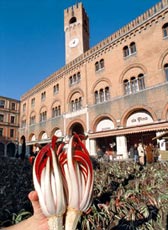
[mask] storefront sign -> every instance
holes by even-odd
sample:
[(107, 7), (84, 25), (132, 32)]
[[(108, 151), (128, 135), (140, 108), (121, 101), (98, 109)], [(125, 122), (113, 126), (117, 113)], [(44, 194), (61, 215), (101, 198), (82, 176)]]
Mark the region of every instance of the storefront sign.
[(130, 116), (127, 120), (126, 127), (133, 126), (142, 125), (150, 123), (153, 123), (153, 121), (152, 117), (148, 114), (144, 112), (137, 112), (139, 113), (135, 113)]
[(105, 131), (109, 130), (114, 129), (114, 123), (109, 119), (103, 119), (105, 120), (101, 120), (98, 124), (96, 128), (96, 132)]

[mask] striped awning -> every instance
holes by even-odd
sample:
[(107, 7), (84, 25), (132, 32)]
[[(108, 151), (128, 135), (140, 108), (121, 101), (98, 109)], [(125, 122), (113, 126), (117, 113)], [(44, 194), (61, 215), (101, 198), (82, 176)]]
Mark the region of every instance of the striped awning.
[(129, 127), (123, 128), (117, 128), (112, 130), (97, 132), (93, 132), (88, 134), (88, 135), (90, 139), (95, 138), (97, 138), (111, 136), (129, 135), (130, 134), (140, 133), (158, 131), (164, 131), (168, 133), (168, 123), (166, 122), (162, 123), (154, 123), (146, 125), (140, 126)]

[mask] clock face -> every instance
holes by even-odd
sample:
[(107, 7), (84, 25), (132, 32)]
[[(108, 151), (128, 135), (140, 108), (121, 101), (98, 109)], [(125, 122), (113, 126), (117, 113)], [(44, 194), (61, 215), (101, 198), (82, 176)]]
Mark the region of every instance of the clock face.
[(79, 39), (77, 38), (72, 39), (69, 43), (69, 46), (72, 48), (77, 46), (79, 42)]

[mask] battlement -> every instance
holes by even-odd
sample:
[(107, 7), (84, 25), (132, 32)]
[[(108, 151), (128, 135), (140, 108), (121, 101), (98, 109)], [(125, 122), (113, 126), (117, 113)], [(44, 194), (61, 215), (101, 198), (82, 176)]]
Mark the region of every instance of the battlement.
[[(88, 58), (88, 60), (96, 54), (96, 53), (106, 49), (106, 47), (112, 46), (117, 43), (117, 41), (121, 40), (121, 38), (131, 33), (139, 27), (145, 26), (145, 22), (147, 25), (148, 21), (153, 21), (157, 20), (157, 14), (161, 13), (163, 11), (167, 8), (168, 8), (168, 0), (162, 0), (162, 1), (158, 3), (141, 15), (108, 37), (78, 57), (45, 79), (29, 91), (24, 94), (21, 98), (21, 100), (23, 100), (55, 81), (55, 79), (57, 79), (64, 76), (67, 72), (74, 68), (78, 65), (80, 65), (86, 61)], [(72, 9), (77, 9), (83, 3), (77, 3), (77, 4), (65, 10), (67, 12), (71, 12), (74, 10)], [(163, 13), (166, 14), (166, 12)]]
[(80, 2), (81, 3), (76, 3), (76, 4), (64, 10), (65, 13), (71, 13), (76, 9), (77, 10), (79, 8), (83, 8), (83, 4)]
[(88, 51), (87, 52), (88, 56), (89, 55), (102, 47), (103, 47), (109, 44), (110, 43), (114, 42), (118, 39), (119, 39), (123, 36), (129, 33), (135, 29), (140, 26), (144, 23), (149, 20), (160, 12), (168, 7), (168, 0), (162, 0), (162, 1), (158, 3), (138, 17), (120, 29), (102, 41), (96, 45)]
[(87, 18), (88, 16), (84, 8), (82, 3), (80, 2), (81, 3), (76, 3), (76, 4), (64, 10), (64, 15), (68, 16), (69, 17), (73, 17), (74, 15), (74, 13), (79, 13), (77, 12), (84, 14)]

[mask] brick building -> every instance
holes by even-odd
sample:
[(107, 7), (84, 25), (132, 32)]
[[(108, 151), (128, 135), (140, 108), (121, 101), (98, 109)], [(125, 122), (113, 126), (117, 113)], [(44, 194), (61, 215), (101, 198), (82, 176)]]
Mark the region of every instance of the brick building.
[[(126, 158), (130, 146), (141, 141), (145, 144), (151, 142), (154, 137), (168, 130), (168, 0), (163, 0), (157, 4), (122, 28), (93, 47), (89, 48), (89, 19), (81, 2), (71, 7), (64, 10), (65, 52), (65, 66), (52, 74), (21, 97), (21, 113), (20, 138), (25, 136), (27, 151), (30, 151), (32, 145), (36, 142), (43, 144), (49, 142), (54, 134), (63, 137), (71, 135), (74, 132), (87, 134), (88, 138), (85, 143), (91, 154), (95, 154), (98, 146), (105, 149), (109, 146), (113, 146), (116, 150), (118, 155), (122, 154)], [(165, 143), (163, 140), (160, 144), (160, 148), (165, 149)]]
[(0, 156), (7, 156), (14, 157), (16, 154), (18, 149), (19, 131), (18, 133), (19, 127), (20, 105), (20, 102), (21, 101), (10, 98), (0, 96)]

